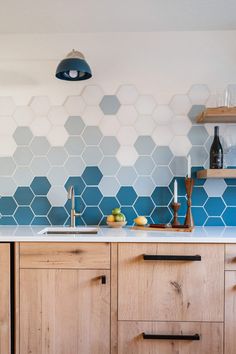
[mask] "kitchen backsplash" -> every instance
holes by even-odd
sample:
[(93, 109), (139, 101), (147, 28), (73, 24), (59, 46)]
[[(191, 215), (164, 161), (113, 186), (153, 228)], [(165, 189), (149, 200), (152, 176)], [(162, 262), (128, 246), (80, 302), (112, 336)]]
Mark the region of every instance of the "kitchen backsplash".
[[(206, 85), (193, 85), (186, 94), (175, 94), (168, 105), (158, 102), (150, 95), (140, 94), (134, 86), (128, 84), (119, 86), (116, 92), (104, 93), (101, 87), (93, 85), (85, 86), (81, 95), (66, 97), (63, 106), (52, 106), (47, 96), (32, 97), (27, 106), (17, 106), (11, 97), (0, 97), (0, 196), (0, 224), (67, 224), (69, 220), (70, 203), (67, 199), (67, 190), (70, 185), (74, 185), (76, 194), (76, 208), (82, 214), (78, 220), (79, 224), (104, 224), (106, 215), (111, 213), (111, 209), (120, 205), (130, 224), (137, 215), (147, 215), (150, 222), (170, 222), (173, 213), (169, 207), (173, 197), (173, 182), (176, 177), (179, 183), (180, 219), (185, 215), (186, 204), (184, 182), (184, 177), (187, 172), (187, 154), (191, 155), (193, 167), (192, 171), (193, 177), (199, 168), (208, 167), (209, 149), (212, 141), (213, 125), (198, 125), (194, 123), (197, 115), (206, 106), (214, 106), (216, 101)], [(193, 214), (196, 225), (236, 225), (236, 180), (196, 180), (193, 195)], [(220, 131), (224, 139), (227, 165), (235, 165), (236, 153), (232, 148), (236, 143), (236, 125), (221, 125)]]

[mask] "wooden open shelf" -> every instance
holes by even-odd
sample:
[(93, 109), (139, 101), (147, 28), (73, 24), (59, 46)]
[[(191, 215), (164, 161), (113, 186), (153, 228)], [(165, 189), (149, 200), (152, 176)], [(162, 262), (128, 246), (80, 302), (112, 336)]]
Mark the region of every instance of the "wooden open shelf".
[(201, 170), (197, 171), (197, 178), (201, 179), (214, 178), (225, 178), (223, 179), (232, 178), (236, 178), (236, 169), (204, 169), (206, 170)]
[(207, 123), (236, 123), (236, 107), (229, 107), (231, 108), (225, 107), (219, 107), (215, 108), (207, 108), (197, 116), (196, 120), (197, 122), (202, 124)]

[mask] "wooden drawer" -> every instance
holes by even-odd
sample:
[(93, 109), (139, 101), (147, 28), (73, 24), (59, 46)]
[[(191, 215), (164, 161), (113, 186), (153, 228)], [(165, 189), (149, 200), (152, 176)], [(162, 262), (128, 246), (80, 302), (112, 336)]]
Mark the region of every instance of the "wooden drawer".
[(54, 243), (20, 243), (20, 268), (65, 268), (88, 269), (110, 269), (110, 247), (109, 243)]
[[(219, 322), (223, 321), (224, 295), (224, 246), (220, 245), (204, 244), (205, 245), (193, 244), (119, 244), (118, 253), (118, 316), (119, 320), (167, 321), (214, 321)], [(144, 260), (144, 254), (153, 257), (158, 256), (182, 256), (191, 257), (197, 255), (201, 257), (201, 261), (185, 260)]]
[(225, 269), (228, 270), (236, 270), (236, 244), (226, 244), (225, 247)]
[[(195, 323), (187, 322), (171, 322), (167, 323), (163, 322), (135, 322), (121, 321), (119, 323), (118, 336), (118, 354), (177, 354), (223, 354), (223, 323), (207, 323), (199, 322)], [(199, 340), (191, 340), (186, 338), (181, 340), (165, 339), (144, 339), (143, 336), (144, 333), (148, 335), (189, 335), (194, 335), (199, 334), (200, 338)]]
[(235, 337), (236, 329), (236, 271), (229, 271), (225, 272), (225, 342), (224, 340), (225, 346), (225, 354), (235, 354), (236, 348), (236, 335)]

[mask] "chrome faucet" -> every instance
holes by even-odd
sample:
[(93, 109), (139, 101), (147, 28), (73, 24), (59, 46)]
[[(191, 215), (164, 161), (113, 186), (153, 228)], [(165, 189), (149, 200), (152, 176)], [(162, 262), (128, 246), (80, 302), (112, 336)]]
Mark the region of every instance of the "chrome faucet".
[(68, 199), (72, 200), (71, 201), (71, 213), (70, 211), (71, 221), (70, 226), (73, 227), (75, 227), (75, 223), (76, 217), (80, 215), (80, 213), (77, 213), (75, 210), (75, 197), (74, 186), (70, 186), (68, 190)]

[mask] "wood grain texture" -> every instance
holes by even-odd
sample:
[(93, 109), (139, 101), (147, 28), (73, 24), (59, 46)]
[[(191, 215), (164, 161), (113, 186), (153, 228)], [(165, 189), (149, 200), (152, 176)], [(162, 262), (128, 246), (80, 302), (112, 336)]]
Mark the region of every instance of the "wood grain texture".
[(118, 286), (117, 281), (118, 283), (117, 264), (117, 258), (118, 248), (117, 243), (112, 243), (111, 246), (111, 354), (117, 354), (118, 352), (118, 315), (117, 310), (118, 304), (118, 300), (117, 296)]
[(222, 178), (226, 179), (229, 178), (236, 178), (236, 169), (204, 169), (206, 170), (201, 170), (197, 171), (197, 178), (201, 179), (202, 177), (203, 179), (210, 178), (217, 178), (215, 179)]
[(10, 244), (6, 243), (2, 243), (0, 246), (0, 285), (1, 283), (0, 290), (0, 354), (11, 354), (11, 321), (10, 310), (11, 312), (10, 305)]
[(236, 123), (236, 107), (217, 107), (213, 108), (207, 108), (197, 116), (196, 121), (201, 124), (206, 123)]
[(144, 226), (133, 226), (130, 228), (134, 230), (151, 231), (156, 231), (173, 232), (192, 232), (194, 229), (194, 227), (184, 228), (177, 228), (167, 227), (163, 228)]
[[(48, 269), (21, 269), (20, 275), (20, 354), (110, 354), (110, 271), (106, 270), (70, 270)], [(101, 284), (101, 276), (106, 274), (107, 284)]]
[(236, 244), (226, 244), (225, 247), (225, 269), (228, 270), (236, 270)]
[(20, 243), (20, 268), (57, 268), (64, 269), (68, 268), (75, 269), (110, 269), (110, 247), (109, 243), (56, 243)]
[[(205, 323), (177, 322), (173, 323), (169, 322), (131, 322), (119, 322), (119, 354), (223, 354), (223, 323)], [(142, 336), (143, 332), (151, 334), (192, 334), (200, 333), (200, 341), (185, 341), (163, 340), (144, 340)]]
[(235, 354), (236, 350), (236, 294), (236, 271), (226, 271), (225, 274), (225, 354)]
[[(224, 299), (224, 245), (200, 244), (135, 244), (119, 244), (118, 249), (118, 320), (175, 321), (223, 321)], [(143, 260), (143, 254), (176, 255), (201, 255), (202, 261), (147, 261)]]
[(19, 354), (20, 352), (20, 268), (19, 247), (19, 243), (15, 242), (14, 245), (14, 288), (15, 286), (14, 293), (14, 317), (15, 321), (14, 328), (14, 337), (15, 353), (13, 354)]

